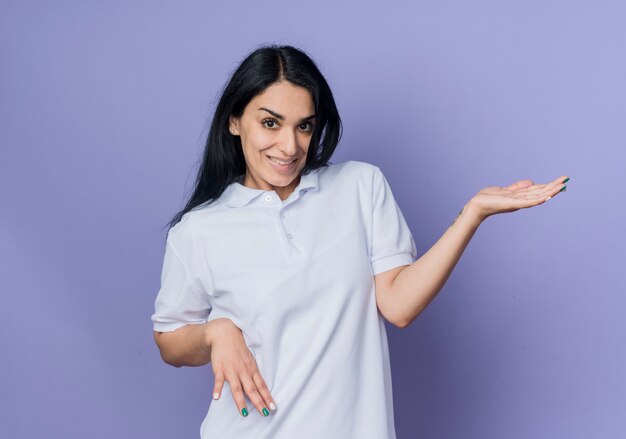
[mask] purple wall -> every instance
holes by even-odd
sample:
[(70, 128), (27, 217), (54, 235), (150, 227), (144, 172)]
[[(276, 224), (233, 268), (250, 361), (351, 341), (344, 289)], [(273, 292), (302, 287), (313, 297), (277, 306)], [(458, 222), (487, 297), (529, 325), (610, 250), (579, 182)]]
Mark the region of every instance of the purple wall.
[(538, 208), (492, 217), (481, 226), (446, 286), (427, 310), (405, 331), (389, 326), (398, 439), (433, 438), (626, 437), (625, 318), (626, 205), (621, 178), (626, 168), (626, 7), (619, 1), (562, 1), (540, 2), (467, 1), (372, 3), (323, 1), (305, 3), (278, 1), (249, 4), (221, 2), (3, 2), (0, 11), (0, 258), (3, 306), (0, 321), (0, 437), (9, 438), (196, 437), (211, 397), (211, 367), (175, 369), (162, 363), (152, 339), (150, 316), (159, 284), (166, 221), (183, 205), (214, 103), (225, 80), (242, 57), (260, 43), (279, 42), (301, 46), (316, 59), (332, 86), (345, 124), (345, 135), (334, 161), (357, 159), (382, 167), (414, 233), (421, 254), (437, 241), (463, 204), (480, 188), (530, 178), (542, 183), (564, 173), (572, 177), (566, 192)]

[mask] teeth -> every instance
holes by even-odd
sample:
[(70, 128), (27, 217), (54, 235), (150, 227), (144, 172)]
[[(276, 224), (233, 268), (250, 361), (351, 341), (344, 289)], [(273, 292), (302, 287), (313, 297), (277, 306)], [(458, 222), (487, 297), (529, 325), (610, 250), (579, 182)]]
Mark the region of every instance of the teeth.
[(269, 157), (269, 159), (275, 163), (282, 165), (286, 165), (294, 163), (296, 161), (294, 158), (294, 160), (290, 162), (286, 162), (280, 161), (272, 157)]

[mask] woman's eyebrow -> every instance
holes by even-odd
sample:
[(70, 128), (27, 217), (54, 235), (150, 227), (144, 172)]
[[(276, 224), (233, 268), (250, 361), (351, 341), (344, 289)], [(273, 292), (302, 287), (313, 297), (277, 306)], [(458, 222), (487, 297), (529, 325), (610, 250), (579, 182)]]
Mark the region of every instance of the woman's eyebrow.
[[(273, 111), (263, 107), (260, 107), (259, 110), (263, 110), (268, 112), (280, 120), (284, 120), (285, 119), (284, 116), (277, 113)], [(307, 121), (315, 118), (315, 114), (314, 114), (301, 119), (301, 121)]]

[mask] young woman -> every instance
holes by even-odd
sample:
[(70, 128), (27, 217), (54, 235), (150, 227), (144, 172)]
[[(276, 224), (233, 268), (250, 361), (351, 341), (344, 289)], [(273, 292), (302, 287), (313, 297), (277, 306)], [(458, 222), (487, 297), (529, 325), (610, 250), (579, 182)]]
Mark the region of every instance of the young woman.
[(249, 54), (228, 81), (215, 112), (194, 191), (184, 209), (171, 220), (166, 246), (161, 282), (153, 317), (155, 339), (165, 362), (175, 366), (200, 366), (211, 363), (215, 378), (213, 400), (201, 428), (202, 439), (285, 438), (395, 438), (389, 357), (384, 320), (402, 328), (410, 324), (441, 289), (479, 225), (489, 216), (541, 204), (565, 189), (566, 175), (544, 185), (525, 180), (503, 187), (485, 187), (468, 201), (453, 223), (432, 248), (418, 259), (414, 239), (379, 167), (356, 161), (333, 164), (328, 163), (341, 137), (341, 122), (330, 88), (313, 61), (303, 52), (291, 46), (265, 46)]

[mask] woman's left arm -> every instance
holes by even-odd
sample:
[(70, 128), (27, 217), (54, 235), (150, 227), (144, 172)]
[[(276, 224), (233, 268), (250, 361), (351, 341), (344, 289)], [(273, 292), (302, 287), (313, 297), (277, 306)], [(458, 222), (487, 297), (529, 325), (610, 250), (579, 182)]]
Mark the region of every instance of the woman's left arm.
[(545, 184), (535, 184), (530, 180), (522, 180), (505, 187), (492, 186), (479, 191), (460, 211), (453, 223), (433, 246), (423, 255), (412, 264), (399, 267), (379, 274), (375, 276), (376, 298), (378, 309), (386, 319), (401, 328), (408, 326), (428, 305), (442, 288), (480, 224), (488, 217), (495, 214), (509, 212), (542, 204), (565, 189), (564, 183), (570, 180), (565, 175)]

